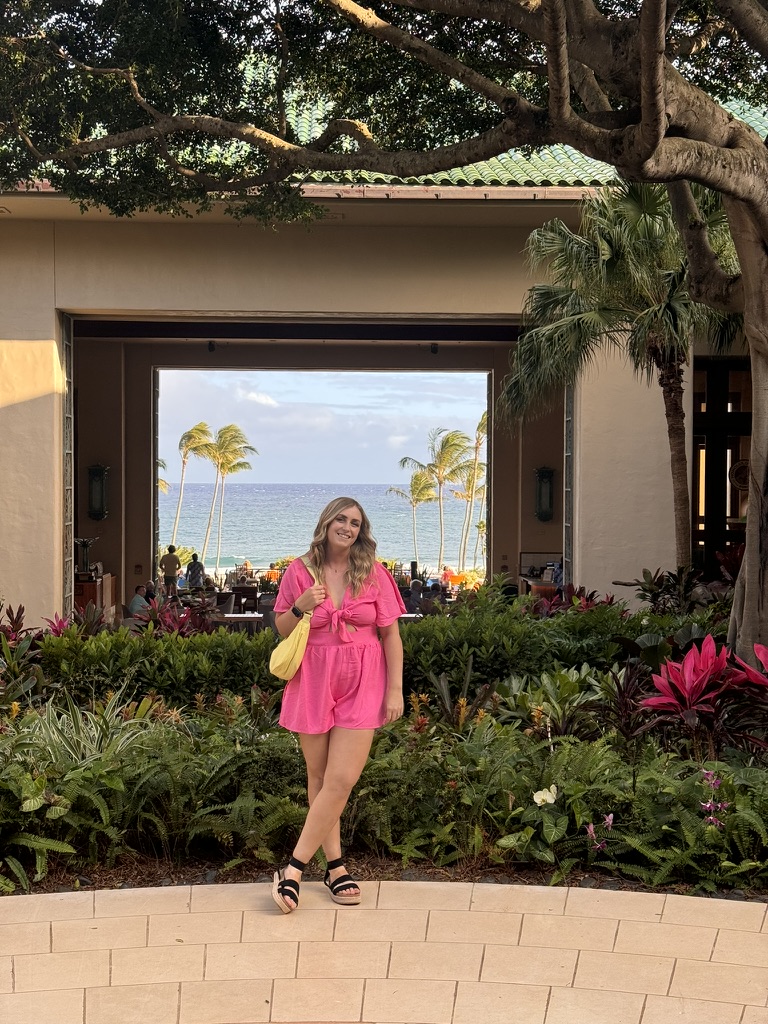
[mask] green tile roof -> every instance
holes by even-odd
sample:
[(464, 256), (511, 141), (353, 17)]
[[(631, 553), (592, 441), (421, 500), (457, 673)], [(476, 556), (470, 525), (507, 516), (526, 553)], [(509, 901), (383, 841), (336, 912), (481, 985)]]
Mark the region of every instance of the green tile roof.
[[(314, 172), (304, 180), (311, 184), (452, 186), (556, 187), (602, 186), (616, 179), (616, 170), (611, 166), (588, 157), (568, 145), (552, 145), (526, 155), (519, 150), (511, 150), (491, 159), (451, 170), (418, 177), (402, 178), (368, 171), (355, 171), (332, 173)], [(320, 101), (313, 109), (292, 110), (288, 116), (300, 142), (305, 143), (316, 137), (333, 114), (332, 103)], [(736, 101), (725, 105), (734, 115), (748, 124), (764, 138), (768, 135), (768, 114)]]

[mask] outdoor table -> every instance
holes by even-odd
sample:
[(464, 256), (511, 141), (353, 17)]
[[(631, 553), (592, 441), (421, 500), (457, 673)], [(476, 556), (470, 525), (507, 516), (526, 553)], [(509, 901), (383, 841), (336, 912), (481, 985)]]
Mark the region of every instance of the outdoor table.
[(400, 614), (398, 621), (407, 623), (423, 619), (423, 615), (420, 613), (406, 613), (401, 615)]
[(255, 630), (261, 626), (264, 617), (262, 613), (253, 612), (241, 613), (228, 614), (224, 616), (225, 624), (230, 631), (244, 631), (251, 637)]

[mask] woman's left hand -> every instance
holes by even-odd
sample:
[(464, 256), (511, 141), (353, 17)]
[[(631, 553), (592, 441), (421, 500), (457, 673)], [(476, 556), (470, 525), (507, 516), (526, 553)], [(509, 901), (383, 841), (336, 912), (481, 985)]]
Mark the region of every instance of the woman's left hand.
[(385, 724), (390, 724), (402, 717), (404, 709), (404, 699), (401, 687), (396, 690), (388, 690), (386, 700), (386, 713)]

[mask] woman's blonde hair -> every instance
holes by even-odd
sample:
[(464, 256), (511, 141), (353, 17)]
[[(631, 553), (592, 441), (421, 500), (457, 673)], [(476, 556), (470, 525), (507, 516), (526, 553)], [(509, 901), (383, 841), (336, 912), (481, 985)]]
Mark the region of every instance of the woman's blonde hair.
[(373, 573), (375, 561), (376, 542), (372, 535), (370, 522), (364, 510), (358, 501), (349, 497), (339, 497), (330, 502), (321, 513), (314, 534), (309, 551), (310, 561), (316, 572), (318, 579), (323, 580), (327, 549), (327, 536), (329, 527), (340, 513), (349, 507), (355, 507), (359, 510), (361, 523), (359, 533), (350, 551), (347, 580), (354, 597), (358, 596), (364, 585)]

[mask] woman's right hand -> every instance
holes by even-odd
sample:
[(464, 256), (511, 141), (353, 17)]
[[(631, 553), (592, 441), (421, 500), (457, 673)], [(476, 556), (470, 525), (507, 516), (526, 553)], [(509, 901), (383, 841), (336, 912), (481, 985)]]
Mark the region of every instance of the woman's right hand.
[(307, 612), (311, 611), (325, 600), (327, 595), (325, 587), (320, 583), (316, 583), (305, 591), (302, 594), (295, 602), (295, 607), (303, 612)]

